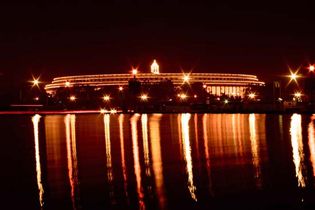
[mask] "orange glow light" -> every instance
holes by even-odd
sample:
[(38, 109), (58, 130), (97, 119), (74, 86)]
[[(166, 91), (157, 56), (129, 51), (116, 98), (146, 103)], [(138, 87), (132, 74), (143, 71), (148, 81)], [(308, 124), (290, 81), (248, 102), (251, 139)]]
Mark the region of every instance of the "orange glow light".
[(76, 97), (74, 96), (70, 96), (70, 101), (75, 101), (76, 99)]
[(178, 94), (178, 97), (183, 100), (185, 100), (188, 96), (187, 95), (182, 93), (183, 94)]

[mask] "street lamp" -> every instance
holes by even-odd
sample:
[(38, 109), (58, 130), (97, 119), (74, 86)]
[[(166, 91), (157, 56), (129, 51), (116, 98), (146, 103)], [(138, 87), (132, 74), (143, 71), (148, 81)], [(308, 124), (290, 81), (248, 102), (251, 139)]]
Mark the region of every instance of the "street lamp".
[(190, 78), (189, 75), (185, 74), (184, 73), (183, 80), (184, 83), (189, 83)]
[(315, 70), (315, 66), (313, 65), (309, 65), (308, 69), (309, 69), (310, 72), (314, 72)]
[(38, 78), (34, 78), (34, 76), (32, 81), (31, 81), (33, 85), (32, 84), (33, 88), (35, 86), (39, 87), (40, 81), (39, 80), (39, 76)]
[(290, 77), (290, 82), (293, 81), (297, 82), (297, 78), (299, 77), (297, 73), (298, 72), (294, 72), (294, 74), (292, 71), (289, 77)]
[(108, 95), (104, 95), (103, 98), (104, 101), (108, 102), (110, 100), (110, 96)]
[(298, 98), (302, 96), (301, 92), (298, 92), (294, 93), (294, 96)]
[(250, 99), (255, 99), (256, 95), (255, 93), (249, 93), (248, 96)]
[(138, 72), (138, 70), (136, 69), (132, 69), (132, 74), (134, 77), (135, 78)]
[(301, 102), (302, 93), (298, 91), (299, 92), (295, 92), (294, 95), (294, 99), (295, 99), (299, 102)]
[(141, 100), (143, 101), (147, 101), (148, 99), (148, 95), (146, 94), (142, 94), (140, 97)]
[(77, 98), (73, 95), (71, 96), (70, 97), (70, 101), (73, 101), (73, 103), (76, 99)]
[(181, 100), (185, 100), (188, 96), (186, 94), (182, 93), (180, 94), (178, 94), (178, 96)]

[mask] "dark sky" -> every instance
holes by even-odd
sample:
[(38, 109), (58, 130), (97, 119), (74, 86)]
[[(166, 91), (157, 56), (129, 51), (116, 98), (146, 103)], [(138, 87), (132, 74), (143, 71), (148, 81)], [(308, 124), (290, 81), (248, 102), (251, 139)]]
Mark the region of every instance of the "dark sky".
[(42, 79), (48, 82), (55, 76), (78, 74), (111, 73), (118, 73), (130, 71), (131, 66), (138, 66), (141, 72), (147, 71), (154, 57), (158, 60), (162, 72), (180, 72), (181, 70), (199, 72), (224, 72), (257, 74), (262, 80), (270, 80), (277, 76), (287, 72), (287, 65), (294, 67), (301, 65), (305, 66), (310, 62), (315, 62), (315, 2), (302, 0), (293, 2), (260, 0), (246, 1), (209, 1), (193, 0), (189, 1), (155, 0), (123, 0), (101, 1), (81, 0), (64, 1), (60, 0), (48, 1), (40, 0), (36, 2), (20, 5), (14, 0), (0, 6), (0, 69), (2, 80), (9, 81), (16, 78), (18, 82), (29, 80), (32, 74), (36, 75), (40, 74)]

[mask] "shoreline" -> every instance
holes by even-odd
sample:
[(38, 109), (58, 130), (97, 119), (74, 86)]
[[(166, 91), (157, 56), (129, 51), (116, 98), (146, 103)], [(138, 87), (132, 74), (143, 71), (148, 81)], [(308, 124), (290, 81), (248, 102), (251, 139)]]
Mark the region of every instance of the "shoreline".
[(33, 115), (38, 114), (45, 115), (49, 115), (62, 114), (60, 115), (69, 114), (157, 114), (155, 113), (162, 114), (179, 114), (183, 113), (200, 114), (295, 114), (293, 113), (300, 114), (315, 114), (315, 111), (307, 110), (280, 110), (282, 111), (276, 110), (263, 111), (261, 110), (244, 110), (240, 111), (230, 110), (214, 110), (198, 111), (192, 110), (188, 111), (155, 111), (151, 110), (149, 111), (141, 110), (143, 111), (136, 110), (138, 111), (126, 111), (118, 110), (114, 112), (109, 112), (111, 111), (104, 112), (100, 110), (94, 109), (90, 110), (4, 110), (0, 111), (0, 115)]

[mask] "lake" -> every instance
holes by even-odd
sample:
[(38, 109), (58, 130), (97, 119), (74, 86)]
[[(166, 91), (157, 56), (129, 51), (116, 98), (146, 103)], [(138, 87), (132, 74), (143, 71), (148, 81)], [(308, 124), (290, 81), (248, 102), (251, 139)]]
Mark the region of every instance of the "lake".
[(41, 209), (63, 210), (134, 209), (247, 209), (315, 209), (315, 115), (287, 114), (283, 115), (271, 114), (184, 114), (96, 114), (0, 115), (0, 162), (2, 169), (0, 175), (0, 187), (1, 209)]

